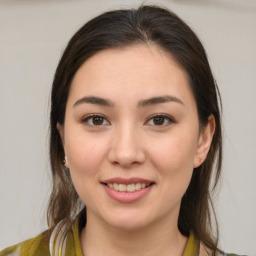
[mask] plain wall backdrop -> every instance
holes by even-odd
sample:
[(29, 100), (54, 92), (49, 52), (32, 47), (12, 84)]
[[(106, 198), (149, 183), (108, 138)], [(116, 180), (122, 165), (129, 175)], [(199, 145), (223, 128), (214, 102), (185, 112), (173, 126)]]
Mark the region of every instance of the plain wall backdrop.
[[(66, 44), (75, 31), (88, 20), (101, 12), (122, 7), (137, 7), (142, 1), (103, 0), (84, 1), (80, 0), (64, 1), (46, 1), (0, 0), (0, 121), (1, 125), (0, 146), (0, 249), (29, 238), (41, 232), (46, 228), (45, 214), (51, 183), (48, 159), (48, 148), (47, 144), (50, 88), (57, 63)], [(223, 105), (224, 140), (224, 154), (223, 173), (215, 203), (220, 230), (220, 244), (225, 251), (251, 255), (256, 255), (256, 132), (256, 1), (220, 0), (175, 0), (161, 1), (143, 1), (145, 4), (151, 3), (163, 5), (174, 11), (190, 25), (201, 39), (205, 47), (222, 95)]]

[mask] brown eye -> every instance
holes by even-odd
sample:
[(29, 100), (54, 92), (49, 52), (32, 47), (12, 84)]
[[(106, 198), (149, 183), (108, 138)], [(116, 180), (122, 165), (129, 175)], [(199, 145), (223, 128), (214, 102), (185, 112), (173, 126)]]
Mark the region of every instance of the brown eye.
[(93, 126), (101, 126), (110, 125), (110, 124), (107, 120), (107, 119), (100, 115), (93, 115), (95, 114), (87, 116), (82, 120), (82, 123), (85, 123), (86, 125)]
[(163, 126), (161, 127), (167, 126), (173, 123), (175, 123), (174, 119), (168, 115), (161, 114), (157, 114), (153, 116), (146, 122), (147, 125), (154, 126)]
[(104, 118), (102, 117), (95, 116), (97, 117), (93, 117), (92, 120), (93, 125), (102, 125), (104, 121)]
[(154, 125), (163, 125), (165, 121), (165, 118), (161, 116), (157, 116), (153, 118), (153, 121)]

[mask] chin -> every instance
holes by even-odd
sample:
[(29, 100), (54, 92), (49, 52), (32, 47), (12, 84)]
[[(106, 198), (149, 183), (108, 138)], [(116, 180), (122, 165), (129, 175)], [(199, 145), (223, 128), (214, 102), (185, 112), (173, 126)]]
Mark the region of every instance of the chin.
[(110, 214), (109, 216), (105, 215), (103, 219), (104, 219), (105, 224), (106, 223), (113, 228), (116, 229), (124, 231), (133, 231), (146, 228), (148, 226), (154, 221), (151, 216), (147, 216), (144, 214), (137, 211), (133, 212), (135, 211), (130, 212), (126, 210), (126, 212), (120, 212), (115, 214), (111, 213)]
[(148, 225), (148, 223), (142, 222), (131, 220), (119, 220), (121, 221), (117, 221), (110, 223), (111, 227), (117, 230), (128, 232), (131, 232), (140, 230), (146, 228)]

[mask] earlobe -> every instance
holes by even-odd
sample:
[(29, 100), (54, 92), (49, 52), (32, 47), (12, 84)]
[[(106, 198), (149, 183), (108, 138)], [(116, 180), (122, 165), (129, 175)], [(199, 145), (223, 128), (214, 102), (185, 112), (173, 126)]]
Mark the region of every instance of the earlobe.
[[(64, 155), (65, 153), (65, 145), (64, 134), (64, 130), (63, 125), (62, 125), (59, 123), (57, 123), (56, 127), (60, 135), (61, 139), (64, 152)], [(62, 163), (66, 168), (70, 168), (69, 167), (67, 159), (67, 156), (65, 155)]]
[(67, 157), (65, 154), (63, 161), (63, 165), (68, 169), (69, 169), (68, 160), (67, 161)]
[(194, 162), (194, 168), (196, 168), (200, 166), (204, 161), (206, 158), (208, 153), (211, 146), (212, 141), (215, 130), (215, 119), (213, 115), (210, 115), (208, 119), (208, 122), (206, 126), (202, 130), (198, 140), (198, 145), (196, 151)]

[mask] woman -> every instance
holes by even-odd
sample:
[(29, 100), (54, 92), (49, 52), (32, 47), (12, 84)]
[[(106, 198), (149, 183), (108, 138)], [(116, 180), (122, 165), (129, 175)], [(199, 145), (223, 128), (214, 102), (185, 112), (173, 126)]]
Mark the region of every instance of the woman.
[(218, 247), (218, 234), (213, 235), (212, 228), (210, 185), (211, 177), (216, 187), (220, 173), (222, 154), (221, 124), (218, 100), (218, 89), (213, 77), (204, 49), (199, 40), (190, 28), (173, 13), (165, 9), (153, 6), (142, 6), (136, 10), (121, 10), (104, 13), (88, 22), (73, 36), (64, 52), (56, 71), (52, 88), (50, 154), (53, 179), (53, 187), (48, 209), (48, 218), (49, 230), (38, 236), (15, 246), (5, 249), (0, 255), (84, 255), (89, 256), (114, 255), (178, 255), (225, 255)]

